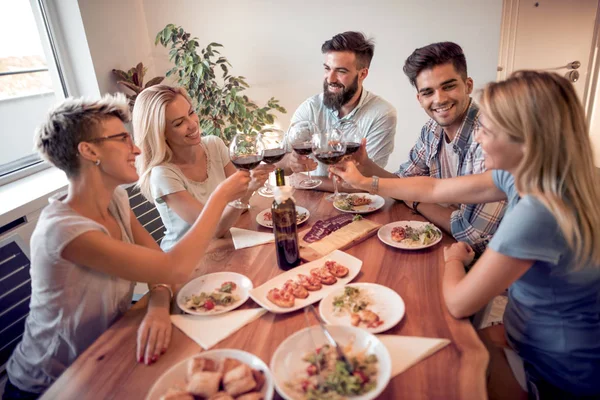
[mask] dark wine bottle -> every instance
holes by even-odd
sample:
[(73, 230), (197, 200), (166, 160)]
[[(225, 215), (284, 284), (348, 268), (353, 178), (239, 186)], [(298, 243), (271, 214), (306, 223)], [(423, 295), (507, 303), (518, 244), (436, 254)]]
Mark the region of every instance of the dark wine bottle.
[(272, 206), (273, 229), (275, 238), (277, 261), (279, 268), (283, 270), (288, 270), (299, 265), (300, 261), (298, 242), (296, 219), (296, 210), (291, 187), (285, 186), (285, 182), (283, 169), (278, 168), (275, 171), (277, 185), (274, 189), (274, 195), (275, 199)]

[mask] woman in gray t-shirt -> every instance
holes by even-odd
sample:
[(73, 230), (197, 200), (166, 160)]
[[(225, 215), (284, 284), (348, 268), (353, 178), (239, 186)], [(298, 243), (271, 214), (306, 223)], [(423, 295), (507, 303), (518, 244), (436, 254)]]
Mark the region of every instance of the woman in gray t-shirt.
[[(445, 267), (443, 293), (449, 312), (457, 318), (467, 317), (478, 311), (495, 296), (508, 288), (509, 301), (504, 316), (504, 326), (488, 328), (482, 336), (490, 352), (489, 398), (502, 394), (508, 398), (522, 398), (526, 389), (530, 398), (585, 399), (600, 398), (600, 210), (600, 187), (584, 111), (571, 83), (559, 75), (545, 72), (519, 71), (503, 82), (490, 83), (483, 92), (481, 102), (481, 130), (476, 138), (484, 151), (486, 167), (493, 170), (483, 174), (440, 180), (429, 178), (379, 179), (379, 191), (390, 197), (432, 202), (482, 203), (508, 199), (508, 210), (488, 248), (466, 276), (464, 267), (473, 261), (473, 251), (466, 243), (457, 243), (445, 249)], [(352, 164), (330, 170), (358, 188), (377, 187), (377, 179), (363, 177)]]
[(169, 309), (171, 288), (167, 284), (183, 283), (197, 265), (212, 237), (226, 204), (246, 193), (250, 178), (248, 172), (238, 172), (217, 186), (204, 207), (204, 211), (189, 231), (169, 253), (164, 253), (135, 217), (129, 205), (126, 192), (118, 186), (137, 182), (138, 176), (134, 162), (140, 151), (134, 144), (124, 125), (129, 119), (129, 108), (124, 95), (107, 96), (98, 101), (68, 99), (50, 112), (47, 121), (37, 130), (36, 146), (43, 157), (66, 173), (69, 181), (68, 192), (50, 199), (50, 204), (43, 210), (31, 239), (31, 273), (32, 295), (22, 340), (15, 349), (7, 365), (8, 379), (4, 398), (34, 398), (46, 390), (75, 359), (127, 310), (131, 302), (134, 282), (164, 282), (150, 285), (151, 293), (147, 313), (138, 331), (137, 361), (151, 364), (168, 348), (171, 332)]
[[(133, 127), (137, 145), (142, 149), (142, 155), (136, 160), (140, 176), (139, 185), (142, 193), (149, 201), (156, 204), (166, 230), (160, 247), (166, 251), (170, 250), (190, 228), (203, 209), (209, 196), (220, 182), (235, 173), (236, 169), (230, 160), (227, 148), (221, 139), (215, 136), (201, 136), (199, 120), (189, 97), (184, 89), (165, 85), (156, 85), (146, 89), (137, 97), (133, 111)], [(252, 181), (242, 200), (247, 202), (255, 190), (262, 186), (274, 166), (262, 165), (252, 171)], [(221, 237), (236, 223), (243, 210), (227, 207), (218, 225), (215, 236)]]

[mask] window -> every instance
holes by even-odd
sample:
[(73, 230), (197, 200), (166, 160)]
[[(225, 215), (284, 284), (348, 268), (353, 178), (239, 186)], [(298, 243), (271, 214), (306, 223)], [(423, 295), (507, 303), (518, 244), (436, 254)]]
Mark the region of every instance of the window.
[(0, 15), (0, 143), (0, 184), (7, 182), (9, 177), (42, 162), (33, 149), (33, 138), (36, 127), (42, 122), (49, 108), (67, 95), (66, 88), (57, 59), (53, 41), (48, 26), (42, 0), (0, 0), (0, 9), (4, 10)]

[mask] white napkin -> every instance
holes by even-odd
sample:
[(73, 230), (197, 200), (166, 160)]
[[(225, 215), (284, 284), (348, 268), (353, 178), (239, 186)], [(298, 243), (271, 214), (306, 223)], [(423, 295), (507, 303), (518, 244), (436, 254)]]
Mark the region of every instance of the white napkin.
[(443, 348), (450, 343), (449, 339), (443, 339), (418, 337), (389, 335), (376, 335), (387, 348), (390, 354), (392, 361), (392, 378)]
[(171, 319), (172, 323), (203, 348), (207, 350), (226, 338), (247, 324), (257, 319), (268, 311), (262, 308), (251, 309), (237, 310), (214, 316), (176, 315), (171, 315)]
[(233, 240), (235, 249), (240, 249), (260, 245), (271, 242), (274, 242), (274, 235), (271, 233), (266, 233), (232, 227), (230, 230)]

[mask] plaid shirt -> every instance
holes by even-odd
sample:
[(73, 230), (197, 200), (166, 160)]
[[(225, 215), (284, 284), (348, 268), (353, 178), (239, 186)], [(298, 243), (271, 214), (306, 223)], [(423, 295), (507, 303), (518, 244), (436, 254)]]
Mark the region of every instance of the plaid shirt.
[[(452, 234), (457, 241), (463, 241), (469, 243), (478, 254), (483, 253), (493, 234), (496, 230), (505, 212), (505, 201), (491, 203), (477, 204), (461, 204), (458, 210), (454, 211), (451, 217), (451, 228)], [(445, 139), (443, 129), (432, 118), (423, 127), (419, 139), (410, 152), (408, 161), (401, 165), (396, 173), (399, 177), (422, 176), (430, 176), (436, 178), (449, 178), (448, 172), (451, 168), (447, 161), (446, 157), (439, 157), (439, 153)], [(482, 173), (485, 169), (483, 154), (480, 145), (473, 139), (479, 128), (479, 108), (475, 102), (471, 101), (465, 118), (452, 143), (453, 149), (459, 156), (458, 176)]]

